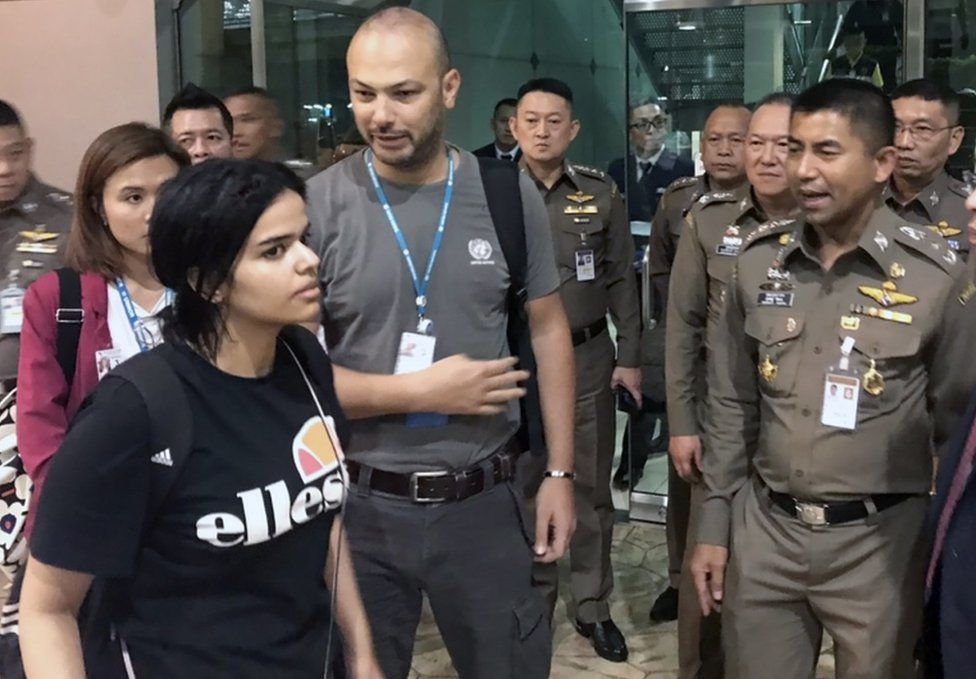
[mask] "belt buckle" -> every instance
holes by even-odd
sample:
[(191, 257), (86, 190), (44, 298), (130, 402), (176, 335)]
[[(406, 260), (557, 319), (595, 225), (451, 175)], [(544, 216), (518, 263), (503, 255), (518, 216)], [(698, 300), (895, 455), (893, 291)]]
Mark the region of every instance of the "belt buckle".
[(420, 478), (432, 478), (452, 476), (452, 473), (443, 471), (431, 471), (427, 472), (412, 472), (409, 483), (410, 499), (412, 502), (420, 504), (435, 504), (444, 502), (446, 500), (439, 498), (421, 498), (418, 494)]
[(829, 524), (826, 517), (827, 506), (820, 504), (802, 502), (794, 500), (797, 517), (804, 524), (815, 527), (825, 526)]

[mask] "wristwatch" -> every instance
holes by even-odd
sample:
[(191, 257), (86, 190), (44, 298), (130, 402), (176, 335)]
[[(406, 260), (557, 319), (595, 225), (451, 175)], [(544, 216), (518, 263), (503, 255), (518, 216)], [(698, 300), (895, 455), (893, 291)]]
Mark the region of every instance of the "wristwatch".
[(560, 470), (547, 470), (543, 473), (545, 478), (566, 478), (572, 480), (576, 480), (576, 473)]

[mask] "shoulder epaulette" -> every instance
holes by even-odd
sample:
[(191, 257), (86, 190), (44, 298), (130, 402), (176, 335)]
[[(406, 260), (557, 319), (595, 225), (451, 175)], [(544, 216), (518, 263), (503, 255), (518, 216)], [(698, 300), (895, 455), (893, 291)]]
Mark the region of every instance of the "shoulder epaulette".
[(666, 189), (664, 193), (670, 193), (677, 190), (694, 186), (698, 184), (700, 178), (692, 176), (693, 177), (681, 177), (672, 182)]
[(709, 205), (715, 203), (722, 203), (735, 202), (737, 199), (737, 194), (733, 191), (718, 191), (704, 194), (697, 201), (698, 205), (703, 206)]
[(774, 235), (792, 232), (798, 223), (796, 219), (782, 219), (769, 221), (764, 223), (759, 226), (745, 238), (741, 249), (744, 250), (753, 244)]
[(966, 200), (969, 196), (966, 184), (952, 177), (948, 183), (948, 189), (953, 193), (960, 196)]
[(904, 224), (895, 231), (894, 239), (900, 244), (918, 253), (931, 260), (948, 273), (961, 262), (956, 252), (946, 246), (944, 240), (940, 237), (930, 237), (930, 233), (916, 225)]
[(601, 170), (587, 166), (575, 164), (572, 165), (573, 170), (583, 175), (605, 181), (609, 181), (609, 178), (607, 174)]

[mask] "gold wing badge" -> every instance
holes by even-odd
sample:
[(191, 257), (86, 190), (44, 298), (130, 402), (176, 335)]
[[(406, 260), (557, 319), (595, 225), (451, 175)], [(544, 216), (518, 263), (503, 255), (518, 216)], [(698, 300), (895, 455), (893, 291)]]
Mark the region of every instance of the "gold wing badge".
[(941, 221), (937, 224), (929, 225), (927, 228), (945, 238), (950, 238), (958, 235), (962, 233), (961, 229), (950, 226), (948, 222), (944, 221)]
[(598, 214), (598, 207), (595, 205), (588, 205), (584, 204), (594, 200), (595, 196), (583, 193), (582, 191), (578, 191), (574, 194), (570, 194), (566, 196), (568, 200), (576, 205), (567, 205), (564, 209), (564, 214), (571, 215), (587, 215)]
[(869, 297), (883, 307), (888, 307), (906, 304), (912, 304), (918, 301), (918, 297), (899, 292), (897, 290), (897, 286), (891, 281), (886, 281), (881, 288), (877, 288), (869, 286), (857, 286), (860, 293)]

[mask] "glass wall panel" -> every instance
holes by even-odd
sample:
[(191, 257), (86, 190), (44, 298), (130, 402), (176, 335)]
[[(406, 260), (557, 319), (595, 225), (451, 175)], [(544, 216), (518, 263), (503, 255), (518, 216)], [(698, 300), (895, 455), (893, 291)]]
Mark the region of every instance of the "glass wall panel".
[[(178, 29), (179, 51), (178, 72), (179, 82), (174, 83), (174, 91), (190, 81), (220, 96), (231, 90), (252, 84), (251, 37), (251, 9), (249, 0), (190, 0), (182, 3), (178, 12)], [(160, 103), (164, 107), (170, 97), (166, 97)]]

